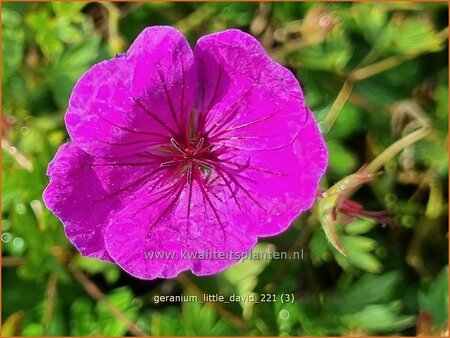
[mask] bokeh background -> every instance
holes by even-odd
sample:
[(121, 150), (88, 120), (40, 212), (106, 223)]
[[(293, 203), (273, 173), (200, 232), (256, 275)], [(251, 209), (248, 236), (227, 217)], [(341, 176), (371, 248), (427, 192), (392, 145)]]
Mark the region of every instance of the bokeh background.
[[(2, 4), (2, 335), (140, 335), (386, 335), (447, 334), (448, 302), (448, 47), (447, 43), (448, 7), (446, 3), (421, 2), (383, 3), (119, 3), (7, 3)], [(271, 56), (292, 70), (302, 84), (307, 102), (319, 121), (328, 145), (330, 158), (328, 171), (322, 183), (323, 190), (351, 174), (425, 121), (431, 125), (431, 133), (382, 162), (384, 173), (359, 189), (351, 198), (370, 210), (388, 210), (392, 220), (383, 226), (367, 218), (357, 218), (351, 224), (338, 226), (337, 231), (348, 252), (347, 259), (329, 245), (318, 219), (318, 206), (298, 219), (283, 235), (261, 240), (255, 250), (304, 251), (304, 260), (254, 260), (241, 263), (215, 276), (200, 278), (187, 272), (172, 280), (143, 281), (131, 277), (114, 265), (80, 256), (64, 236), (62, 225), (43, 205), (41, 194), (48, 182), (45, 171), (57, 148), (68, 139), (62, 119), (75, 81), (94, 63), (125, 51), (143, 27), (162, 24), (175, 26), (185, 34), (193, 45), (200, 36), (229, 28), (239, 28), (256, 36)], [(246, 295), (252, 293), (294, 294), (296, 299), (293, 304), (272, 303), (155, 303), (155, 295), (200, 295), (210, 293)]]

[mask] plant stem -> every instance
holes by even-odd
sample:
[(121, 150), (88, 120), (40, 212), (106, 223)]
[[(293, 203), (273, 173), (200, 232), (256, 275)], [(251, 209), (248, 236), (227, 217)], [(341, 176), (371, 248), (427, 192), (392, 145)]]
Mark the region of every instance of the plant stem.
[(355, 81), (359, 81), (367, 78), (399, 65), (405, 61), (415, 58), (418, 55), (414, 55), (400, 56), (396, 55), (377, 62), (371, 65), (360, 68), (353, 71), (349, 74), (349, 78)]
[(15, 147), (5, 138), (3, 136), (2, 141), (2, 149), (6, 151), (17, 163), (20, 167), (28, 171), (28, 172), (32, 172), (33, 170), (33, 164), (31, 160), (30, 160), (22, 153)]
[(339, 115), (344, 105), (348, 99), (352, 91), (354, 86), (354, 82), (350, 80), (345, 80), (340, 91), (328, 113), (324, 121), (325, 123), (325, 129), (324, 133), (329, 131)]
[(104, 293), (80, 270), (69, 264), (68, 268), (77, 281), (82, 285), (85, 290), (91, 297), (100, 302), (101, 301), (106, 305), (108, 310), (116, 319), (121, 321), (125, 323), (130, 333), (135, 336), (148, 336), (148, 334), (141, 330), (136, 323), (129, 319), (127, 315), (122, 312), (122, 311), (109, 301)]
[(49, 277), (47, 283), (46, 297), (45, 310), (43, 318), (43, 327), (44, 325), (43, 334), (45, 336), (49, 335), (50, 326), (52, 321), (54, 311), (57, 289), (57, 283), (58, 281), (56, 276), (53, 272)]
[(364, 169), (365, 172), (370, 173), (375, 173), (381, 168), (383, 164), (391, 159), (401, 151), (405, 148), (421, 139), (430, 133), (431, 129), (429, 126), (425, 126), (403, 137), (397, 141), (387, 148), (379, 155), (368, 165)]

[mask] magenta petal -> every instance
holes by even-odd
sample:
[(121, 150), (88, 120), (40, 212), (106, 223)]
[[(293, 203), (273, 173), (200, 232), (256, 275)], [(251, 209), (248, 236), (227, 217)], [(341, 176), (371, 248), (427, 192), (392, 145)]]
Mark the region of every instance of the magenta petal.
[[(293, 143), (280, 149), (249, 152), (236, 151), (228, 155), (237, 155), (233, 161), (229, 160), (220, 171), (220, 176), (214, 174), (207, 185), (193, 180), (192, 187), (182, 180), (176, 183), (154, 188), (152, 196), (144, 191), (135, 198), (135, 203), (129, 205), (113, 217), (105, 232), (106, 247), (113, 259), (125, 270), (134, 276), (142, 279), (171, 278), (188, 269), (199, 275), (206, 275), (216, 273), (239, 261), (239, 256), (211, 259), (197, 259), (186, 255), (212, 252), (236, 255), (248, 253), (259, 237), (274, 235), (284, 231), (301, 212), (310, 208), (316, 196), (318, 183), (324, 172), (327, 162), (327, 153), (322, 137), (312, 116), (308, 113), (309, 117), (305, 125)], [(248, 166), (237, 174), (232, 172), (240, 161), (246, 162)], [(146, 258), (145, 253), (154, 255), (152, 259)], [(186, 253), (183, 260), (181, 252)]]
[(199, 76), (199, 88), (197, 108), (212, 142), (225, 144), (247, 150), (256, 149), (276, 148), (288, 144), (296, 137), (307, 117), (307, 111), (300, 86), (292, 73), (282, 66), (269, 58), (257, 40), (251, 36), (238, 30), (233, 29), (205, 36), (199, 40), (194, 50)]
[(316, 122), (305, 104), (300, 86), (291, 72), (269, 58), (255, 38), (236, 29), (206, 36), (200, 39), (193, 54), (183, 35), (171, 27), (153, 27), (144, 30), (125, 54), (94, 66), (78, 82), (72, 94), (66, 117), (66, 125), (73, 142), (62, 146), (49, 166), (48, 173), (50, 184), (43, 195), (46, 205), (63, 223), (68, 237), (82, 254), (113, 261), (134, 276), (145, 279), (174, 277), (187, 269), (200, 276), (217, 273), (238, 261), (253, 248), (259, 237), (275, 235), (285, 230), (301, 212), (310, 208), (316, 195), (319, 181), (327, 166), (327, 151)]
[[(217, 254), (216, 260), (212, 257), (188, 256), (182, 257), (182, 252), (188, 255), (197, 255), (217, 252), (243, 254), (248, 252), (256, 243), (256, 236), (249, 235), (241, 225), (232, 221), (223, 208), (223, 202), (218, 200), (222, 187), (213, 188), (218, 191), (208, 191), (206, 195), (202, 189), (211, 189), (200, 186), (195, 180), (191, 189), (189, 185), (173, 185), (173, 190), (166, 187), (159, 187), (159, 191), (168, 191), (165, 198), (154, 203), (157, 197), (165, 194), (156, 194), (152, 197), (144, 192), (136, 198), (135, 203), (124, 208), (119, 214), (115, 215), (105, 232), (106, 247), (113, 259), (125, 270), (136, 277), (144, 279), (152, 279), (158, 277), (169, 278), (174, 277), (183, 271), (189, 269), (198, 275), (214, 274), (239, 261), (239, 257), (226, 256), (221, 259)], [(150, 253), (156, 255), (168, 255), (175, 254), (175, 257), (165, 256), (155, 256), (151, 259), (145, 259), (145, 253)]]
[[(246, 229), (247, 233), (261, 237), (275, 235), (287, 229), (290, 224), (304, 211), (311, 207), (315, 199), (319, 182), (327, 166), (327, 150), (314, 118), (310, 115), (305, 125), (293, 143), (277, 150), (239, 151), (229, 152), (227, 156), (233, 158), (224, 164), (224, 168), (242, 168), (234, 178), (235, 182), (229, 192), (234, 191), (235, 184), (240, 188), (235, 191), (234, 203), (227, 203), (227, 213), (233, 216), (233, 222)], [(230, 169), (224, 169), (225, 172)]]
[(95, 158), (88, 154), (72, 143), (67, 143), (60, 148), (48, 168), (47, 172), (50, 182), (43, 195), (45, 205), (64, 223), (66, 235), (82, 254), (88, 256), (105, 260), (112, 260), (106, 251), (103, 236), (103, 232), (111, 216), (126, 204), (133, 193), (147, 184), (147, 179), (154, 169), (152, 164), (147, 160), (131, 156), (120, 161), (105, 160), (100, 158)]
[(153, 27), (145, 30), (139, 35), (127, 53), (114, 59), (102, 62), (96, 65), (83, 75), (74, 88), (66, 115), (66, 125), (72, 140), (81, 148), (92, 155), (99, 156), (112, 155), (121, 156), (136, 153), (155, 148), (169, 140), (171, 136), (185, 133), (184, 126), (187, 122), (192, 109), (196, 79), (196, 73), (192, 52), (185, 38), (175, 29), (168, 27)]

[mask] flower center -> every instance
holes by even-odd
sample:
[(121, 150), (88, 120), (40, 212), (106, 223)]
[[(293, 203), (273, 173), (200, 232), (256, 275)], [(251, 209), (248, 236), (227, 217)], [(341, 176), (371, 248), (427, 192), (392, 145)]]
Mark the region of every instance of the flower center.
[(217, 159), (212, 150), (213, 145), (206, 141), (205, 137), (200, 137), (193, 140), (192, 139), (181, 142), (172, 137), (169, 145), (158, 149), (166, 155), (164, 157), (168, 160), (161, 163), (161, 167), (170, 167), (176, 176), (181, 176), (186, 175), (187, 181), (190, 184), (194, 178), (196, 179), (202, 176), (207, 179), (213, 171), (214, 163)]

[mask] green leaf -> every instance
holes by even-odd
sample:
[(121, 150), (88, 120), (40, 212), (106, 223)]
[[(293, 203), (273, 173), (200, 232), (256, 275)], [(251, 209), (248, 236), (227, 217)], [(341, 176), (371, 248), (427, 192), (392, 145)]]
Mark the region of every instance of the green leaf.
[(393, 302), (389, 304), (384, 304), (370, 305), (356, 313), (345, 315), (341, 318), (342, 322), (350, 328), (350, 329), (359, 331), (362, 330), (368, 333), (379, 333), (396, 331), (411, 327), (415, 324), (415, 317), (410, 315), (401, 315), (398, 313), (401, 309), (398, 302)]
[(25, 336), (43, 336), (44, 334), (44, 329), (42, 324), (38, 323), (31, 323), (27, 325), (26, 325), (22, 332), (22, 335)]
[(434, 125), (435, 129), (439, 129), (446, 134), (448, 131), (447, 124), (448, 126), (448, 113), (449, 109), (448, 102), (449, 102), (448, 97), (448, 68), (444, 68), (438, 75), (439, 77), (439, 81), (433, 97), (436, 102), (436, 115), (439, 120)]
[(342, 30), (337, 30), (329, 35), (325, 41), (320, 44), (306, 46), (298, 50), (295, 54), (295, 58), (303, 67), (311, 69), (333, 71), (331, 72), (341, 73), (349, 61), (352, 55), (352, 46), (348, 38)]
[(204, 336), (208, 335), (213, 336), (220, 336), (232, 334), (232, 331), (228, 324), (222, 319), (218, 319), (212, 307), (205, 304), (200, 304), (197, 302), (182, 302), (183, 318), (183, 326), (186, 331), (186, 335), (197, 336)]
[(341, 140), (354, 134), (357, 130), (361, 129), (362, 119), (363, 112), (355, 105), (348, 102), (344, 105), (339, 116), (326, 136), (327, 140), (337, 139)]
[(424, 16), (413, 17), (408, 16), (400, 18), (400, 17), (392, 19), (381, 35), (379, 40), (383, 42), (379, 47), (383, 50), (405, 55), (426, 53), (439, 51), (443, 49), (445, 45), (445, 36), (441, 34), (439, 35), (436, 30), (432, 21)]
[(341, 239), (344, 245), (347, 249), (349, 253), (354, 252), (364, 251), (365, 252), (371, 251), (375, 249), (377, 245), (376, 241), (370, 238), (362, 236), (347, 236), (343, 235), (342, 234)]
[[(266, 259), (250, 259), (244, 260), (237, 264), (225, 270), (224, 275), (225, 279), (234, 287), (234, 291), (238, 295), (248, 295), (252, 293), (258, 283), (258, 276), (270, 263), (270, 258)], [(263, 256), (264, 253), (268, 254), (271, 252), (275, 251), (275, 246), (268, 243), (259, 243), (252, 249), (251, 254), (259, 255)], [(244, 318), (249, 316), (255, 303), (242, 301), (240, 304), (244, 312), (243, 313)]]
[[(151, 334), (154, 336), (167, 336), (171, 335), (176, 336), (182, 336), (187, 335), (184, 323), (179, 319), (183, 317), (182, 316), (180, 309), (176, 307), (172, 306), (165, 308), (161, 311), (153, 311), (151, 314)], [(140, 321), (149, 321), (148, 317), (141, 316)]]
[(383, 267), (381, 263), (375, 255), (371, 253), (362, 251), (352, 251), (352, 253), (348, 255), (348, 261), (354, 266), (369, 272), (376, 273), (380, 272)]
[(352, 173), (356, 170), (358, 165), (357, 160), (355, 156), (349, 149), (343, 146), (338, 142), (332, 140), (327, 142), (328, 151), (329, 155), (329, 170), (338, 177), (342, 177)]
[(2, 12), (2, 82), (5, 87), (6, 82), (11, 80), (14, 73), (16, 73), (23, 60), (25, 34), (22, 25), (22, 20), (20, 14), (8, 8), (3, 8)]
[(370, 219), (366, 218), (359, 218), (349, 224), (345, 225), (345, 232), (350, 235), (358, 235), (363, 234), (368, 232), (376, 226), (377, 224), (376, 222)]
[(330, 250), (330, 246), (326, 238), (324, 231), (319, 227), (317, 227), (312, 236), (310, 243), (309, 243), (311, 258), (314, 265), (318, 265), (323, 262), (329, 261), (332, 257)]
[(352, 16), (354, 19), (358, 28), (358, 31), (362, 33), (366, 38), (369, 42), (373, 42), (375, 45), (379, 39), (381, 33), (382, 33), (388, 18), (388, 14), (384, 5), (385, 4), (371, 3), (366, 3), (362, 2), (360, 3), (354, 3), (352, 7)]
[(221, 17), (227, 21), (231, 25), (236, 27), (242, 26), (249, 25), (254, 15), (256, 8), (256, 4), (247, 2), (225, 2), (216, 4), (221, 12)]
[[(245, 294), (252, 291), (257, 282), (257, 277), (270, 262), (270, 259), (260, 259), (256, 260), (250, 259), (246, 259), (224, 271), (224, 277), (233, 285), (240, 294)], [(265, 253), (273, 252), (275, 248), (274, 244), (264, 243), (259, 243), (253, 248), (252, 253), (256, 255), (262, 255)]]
[(423, 291), (419, 293), (419, 302), (420, 308), (426, 310), (431, 316), (433, 325), (436, 326), (442, 325), (448, 321), (448, 266), (443, 268), (439, 274), (431, 284), (427, 292)]
[[(98, 317), (99, 333), (104, 336), (123, 336), (127, 330), (127, 323), (116, 318), (111, 315), (110, 308), (106, 302), (99, 302), (96, 306), (96, 312)], [(111, 291), (107, 296), (107, 301), (120, 310), (132, 321), (136, 320), (138, 313), (138, 304), (131, 290), (127, 287), (123, 287)]]
[(50, 14), (45, 8), (40, 10), (31, 12), (26, 16), (25, 20), (27, 24), (35, 33), (35, 40), (38, 44), (44, 54), (48, 57), (61, 53), (63, 50), (63, 44), (58, 37), (57, 33), (55, 29), (55, 23), (50, 16)]
[(80, 44), (76, 47), (69, 50), (61, 55), (52, 65), (49, 71), (49, 80), (54, 99), (58, 103), (59, 107), (63, 109), (67, 107), (68, 100), (75, 84), (79, 78), (97, 58), (99, 52), (100, 40), (98, 36), (94, 35), (92, 38), (85, 42)]
[(56, 17), (62, 21), (77, 22), (82, 21), (83, 17), (80, 12), (87, 4), (87, 2), (67, 2), (69, 3), (55, 1), (51, 3), (52, 8), (55, 13)]
[(396, 288), (401, 284), (401, 277), (400, 273), (396, 271), (378, 275), (368, 274), (363, 275), (360, 279), (349, 288), (348, 287), (347, 292), (340, 297), (335, 305), (334, 311), (336, 311), (341, 314), (358, 312), (366, 306), (371, 304), (384, 303), (391, 300), (395, 294)]
[(55, 27), (58, 38), (62, 41), (66, 43), (73, 44), (81, 43), (82, 42), (84, 37), (82, 31), (78, 28), (66, 21), (61, 21), (59, 20), (56, 25)]
[(416, 156), (421, 162), (427, 166), (436, 166), (440, 168), (444, 168), (448, 167), (448, 151), (447, 147), (444, 142), (427, 139), (424, 139), (414, 145)]
[(70, 327), (70, 336), (89, 336), (99, 334), (98, 324), (93, 312), (93, 305), (91, 300), (83, 297), (84, 298), (77, 298), (73, 303), (70, 309), (71, 318)]
[(274, 305), (274, 315), (276, 319), (278, 328), (278, 336), (290, 336), (294, 334), (293, 329), (300, 317), (303, 324), (305, 326), (309, 329), (313, 326), (308, 317), (306, 316), (302, 316), (303, 314), (299, 309), (299, 307), (295, 304), (288, 303), (284, 304), (281, 302), (276, 302)]
[(111, 283), (116, 282), (120, 275), (120, 272), (118, 266), (114, 264), (100, 260), (87, 257), (79, 255), (74, 258), (73, 263), (77, 265), (77, 267), (88, 273), (93, 274), (102, 273), (107, 281)]

